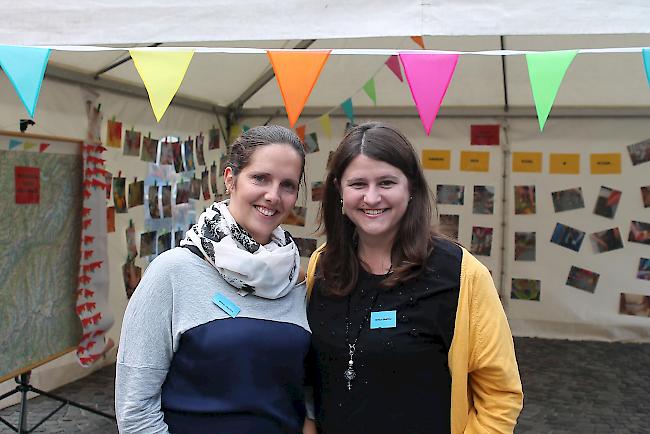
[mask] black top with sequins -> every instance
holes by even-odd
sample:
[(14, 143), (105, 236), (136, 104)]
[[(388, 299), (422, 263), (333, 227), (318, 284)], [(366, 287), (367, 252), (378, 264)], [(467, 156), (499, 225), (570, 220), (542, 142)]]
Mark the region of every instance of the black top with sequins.
[(451, 242), (439, 240), (428, 262), (428, 270), (415, 279), (391, 289), (383, 289), (378, 285), (384, 276), (371, 275), (361, 268), (357, 285), (351, 294), (349, 336), (353, 342), (365, 316), (370, 314), (370, 306), (376, 292), (380, 291), (372, 311), (396, 311), (396, 328), (371, 329), (367, 318), (359, 336), (354, 357), (354, 368), (356, 375), (349, 391), (344, 373), (349, 364), (349, 354), (345, 336), (348, 297), (335, 297), (323, 294), (317, 279), (308, 308), (308, 318), (312, 332), (312, 343), (308, 375), (313, 383), (317, 424), (322, 434), (352, 434), (441, 433), (450, 431), (451, 379), (447, 363), (447, 355), (453, 336), (455, 317), (459, 291), (462, 250)]

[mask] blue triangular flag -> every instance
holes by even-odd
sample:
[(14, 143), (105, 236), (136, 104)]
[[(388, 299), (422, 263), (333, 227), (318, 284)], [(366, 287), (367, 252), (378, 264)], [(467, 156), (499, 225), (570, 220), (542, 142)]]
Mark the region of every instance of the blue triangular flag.
[(354, 123), (354, 116), (353, 105), (350, 97), (341, 104), (341, 106), (351, 123)]
[(644, 65), (646, 77), (648, 81), (649, 86), (650, 84), (650, 49), (645, 47), (642, 51)]
[(33, 117), (48, 60), (50, 53), (50, 49), (28, 47), (10, 46), (0, 46), (0, 65), (11, 82), (30, 116)]
[(10, 150), (20, 146), (22, 143), (22, 141), (14, 139), (10, 139), (8, 148)]

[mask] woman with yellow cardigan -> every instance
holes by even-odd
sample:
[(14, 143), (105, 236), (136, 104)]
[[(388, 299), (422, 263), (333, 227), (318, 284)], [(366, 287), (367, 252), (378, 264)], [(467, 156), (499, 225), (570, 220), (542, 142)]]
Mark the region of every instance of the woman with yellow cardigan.
[(432, 209), (429, 190), (413, 147), (403, 135), (393, 127), (379, 123), (366, 123), (350, 129), (331, 159), (320, 217), (328, 242), (313, 254), (308, 267), (308, 285), (312, 291), (308, 306), (308, 317), (312, 335), (309, 375), (313, 384), (316, 424), (320, 433), (327, 434), (512, 433), (522, 406), (523, 396), (511, 333), (492, 279), (487, 269), (465, 249), (437, 234), (431, 229)]

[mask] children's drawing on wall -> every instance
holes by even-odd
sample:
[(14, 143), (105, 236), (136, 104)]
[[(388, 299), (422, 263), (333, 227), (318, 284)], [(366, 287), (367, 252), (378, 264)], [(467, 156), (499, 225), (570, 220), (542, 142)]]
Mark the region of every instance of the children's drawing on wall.
[(173, 144), (166, 140), (162, 140), (161, 145), (160, 156), (158, 162), (159, 165), (173, 165), (175, 160), (174, 155), (174, 149)]
[(524, 300), (536, 301), (540, 301), (541, 289), (541, 280), (518, 278), (512, 278), (511, 289), (511, 299)]
[(561, 246), (578, 252), (579, 251), (585, 235), (585, 232), (579, 230), (563, 224), (557, 223), (550, 241)]
[(536, 232), (515, 232), (515, 238), (514, 261), (536, 261)]
[(126, 237), (127, 251), (127, 262), (135, 259), (138, 254), (135, 238), (135, 228), (132, 221), (130, 221), (128, 226), (125, 232)]
[(645, 208), (650, 207), (650, 186), (642, 186), (641, 188), (640, 186), (642, 201), (643, 205)]
[(171, 232), (167, 232), (158, 236), (157, 247), (157, 254), (159, 255), (166, 251), (171, 249), (172, 234)]
[(210, 192), (209, 177), (209, 173), (207, 169), (206, 170), (202, 172), (201, 181), (201, 187), (203, 194), (203, 199), (208, 201), (211, 197)]
[(107, 214), (107, 233), (111, 233), (115, 232), (115, 208), (113, 207), (108, 207), (106, 208)]
[(209, 135), (208, 149), (211, 150), (219, 149), (220, 143), (220, 130), (215, 128), (213, 128), (209, 130), (208, 137)]
[(183, 168), (182, 147), (180, 142), (172, 142), (173, 157), (173, 161), (175, 172), (179, 173), (183, 172)]
[(597, 198), (594, 210), (594, 214), (613, 219), (615, 216), (617, 208), (621, 198), (622, 192), (605, 186), (601, 186), (599, 194)]
[(442, 234), (454, 240), (458, 240), (459, 228), (459, 215), (445, 214), (439, 214), (439, 222), (438, 231)]
[(132, 295), (140, 281), (142, 274), (142, 268), (135, 265), (133, 261), (128, 261), (127, 263), (123, 264), (122, 268), (123, 278), (127, 298), (130, 299)]
[(585, 207), (581, 187), (552, 192), (552, 199), (555, 212), (562, 212), (571, 210), (580, 209)]
[(127, 130), (125, 133), (123, 152), (123, 155), (128, 156), (140, 156), (141, 134), (140, 132), (132, 130)]
[(648, 258), (640, 258), (637, 276), (638, 279), (646, 280), (650, 280), (650, 259)]
[(529, 185), (527, 186), (514, 186), (514, 199), (515, 215), (522, 215), (535, 214), (536, 210), (535, 185)]
[(113, 197), (115, 209), (117, 213), (128, 213), (125, 193), (126, 183), (126, 179), (122, 177), (113, 178)]
[(650, 296), (640, 294), (622, 293), (620, 295), (619, 313), (621, 314), (646, 317), (650, 317)]
[(314, 201), (322, 201), (323, 199), (324, 189), (324, 185), (323, 181), (315, 181), (317, 182), (312, 182), (311, 187), (311, 200)]
[(109, 120), (107, 123), (107, 138), (106, 143), (108, 147), (117, 148), (121, 148), (122, 144), (122, 123), (114, 120)]
[(178, 204), (188, 203), (190, 194), (190, 181), (184, 181), (176, 183), (176, 199), (175, 203)]
[(601, 253), (623, 248), (623, 245), (619, 229), (620, 228), (616, 227), (611, 229), (601, 231), (590, 234), (590, 237), (594, 251), (594, 253)]
[(142, 161), (155, 163), (157, 159), (158, 147), (158, 139), (153, 139), (149, 136), (146, 137), (143, 137), (142, 142), (142, 146), (141, 159)]
[(566, 285), (574, 287), (578, 289), (592, 293), (595, 291), (599, 278), (599, 274), (576, 266), (572, 266), (570, 270), (567, 278)]
[(200, 199), (201, 187), (201, 180), (193, 176), (190, 180), (190, 187), (189, 198), (194, 200), (198, 200)]
[(191, 171), (195, 170), (195, 165), (193, 152), (194, 144), (193, 140), (190, 138), (184, 142), (183, 146), (184, 166), (185, 171)]
[(436, 200), (437, 204), (460, 205), (464, 204), (464, 185), (437, 185), (436, 194)]
[(288, 225), (305, 226), (306, 222), (307, 207), (294, 207), (290, 214), (288, 215), (282, 223)]
[(201, 134), (195, 137), (196, 149), (197, 164), (202, 166), (206, 165), (205, 161), (204, 152), (204, 136)]
[(305, 257), (309, 258), (316, 249), (316, 244), (317, 240), (310, 238), (300, 238), (294, 237), (293, 239), (297, 246), (301, 257)]
[(494, 194), (495, 190), (493, 186), (475, 185), (473, 193), (473, 214), (487, 214), (491, 215), (494, 211)]
[(140, 257), (147, 257), (156, 254), (156, 239), (157, 231), (150, 231), (141, 233), (140, 238)]
[(159, 219), (161, 215), (160, 216), (159, 199), (159, 187), (156, 185), (151, 185), (148, 189), (148, 201), (149, 217), (152, 219)]
[(163, 217), (168, 218), (172, 217), (172, 186), (167, 185), (162, 187), (161, 199), (162, 205)]
[(644, 163), (650, 161), (650, 138), (641, 142), (627, 146), (627, 148), (632, 164), (636, 166), (636, 165)]
[(137, 177), (136, 180), (129, 184), (128, 199), (128, 207), (131, 208), (137, 206), (143, 205), (144, 201), (144, 181), (137, 181)]
[(491, 250), (493, 235), (493, 228), (489, 227), (484, 227), (474, 226), (472, 229), (471, 252), (476, 255), (487, 256), (491, 256)]
[(650, 244), (650, 223), (646, 223), (637, 221), (632, 221), (630, 225), (628, 240), (632, 242), (646, 244)]

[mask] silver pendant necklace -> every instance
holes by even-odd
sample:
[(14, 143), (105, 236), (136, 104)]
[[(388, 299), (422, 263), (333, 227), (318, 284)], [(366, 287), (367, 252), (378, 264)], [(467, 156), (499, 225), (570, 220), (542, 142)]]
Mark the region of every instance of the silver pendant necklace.
[(365, 315), (361, 321), (355, 338), (353, 342), (350, 342), (350, 309), (352, 292), (348, 295), (345, 328), (345, 341), (348, 348), (349, 357), (347, 369), (343, 373), (344, 378), (347, 382), (347, 389), (351, 391), (352, 382), (357, 376), (354, 366), (354, 357), (356, 350), (356, 345), (358, 340), (365, 325), (368, 321), (372, 310), (379, 294), (379, 290), (377, 290)]

